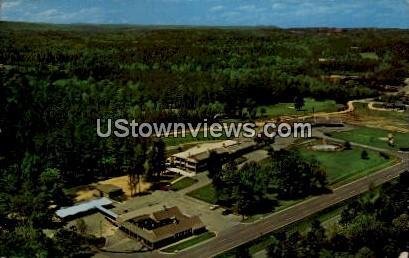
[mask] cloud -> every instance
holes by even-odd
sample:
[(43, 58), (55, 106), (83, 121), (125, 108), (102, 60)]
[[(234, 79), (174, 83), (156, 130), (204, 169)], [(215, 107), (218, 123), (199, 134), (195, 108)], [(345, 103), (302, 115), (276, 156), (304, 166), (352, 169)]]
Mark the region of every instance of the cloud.
[(94, 23), (99, 23), (104, 21), (103, 16), (101, 10), (97, 7), (92, 7), (88, 8), (84, 8), (74, 11), (68, 11), (60, 9), (53, 8), (45, 10), (40, 12), (36, 12), (26, 13), (27, 16), (31, 16), (31, 20), (38, 22), (43, 22), (66, 23), (79, 23), (83, 22)]
[(211, 11), (215, 12), (220, 11), (224, 9), (224, 6), (222, 5), (216, 5), (218, 6), (214, 6), (210, 8), (210, 12)]
[(4, 11), (10, 9), (12, 9), (20, 5), (22, 1), (20, 0), (13, 0), (9, 1), (6, 1), (1, 4), (1, 0), (0, 3), (0, 8)]
[(241, 5), (243, 6), (239, 6), (238, 9), (241, 10), (247, 11), (256, 9), (255, 5)]
[(41, 19), (49, 20), (57, 17), (62, 14), (56, 9), (49, 9), (44, 11), (43, 11), (36, 14), (37, 17)]

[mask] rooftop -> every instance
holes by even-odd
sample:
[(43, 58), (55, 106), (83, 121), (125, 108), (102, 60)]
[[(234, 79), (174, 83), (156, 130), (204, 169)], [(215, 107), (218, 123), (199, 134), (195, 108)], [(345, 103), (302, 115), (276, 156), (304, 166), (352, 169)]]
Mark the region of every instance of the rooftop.
[(178, 207), (172, 207), (170, 208), (166, 208), (160, 211), (154, 212), (149, 215), (146, 214), (138, 215), (134, 212), (131, 214), (125, 214), (120, 217), (120, 221), (123, 221), (122, 225), (132, 232), (153, 243), (163, 240), (190, 229), (195, 230), (205, 227), (203, 223), (198, 216), (189, 217), (181, 212)]
[(112, 204), (113, 202), (109, 199), (104, 197), (102, 198), (96, 199), (78, 204), (74, 205), (75, 206), (65, 207), (60, 209), (56, 211), (56, 215), (61, 218), (65, 218), (70, 216), (74, 216), (81, 213), (93, 210), (94, 209), (98, 209), (101, 207)]
[(178, 153), (171, 156), (179, 158), (184, 159), (194, 162), (196, 162), (207, 159), (209, 156), (211, 151), (214, 151), (220, 154), (226, 153), (231, 154), (243, 149), (251, 147), (257, 144), (252, 141), (248, 141), (240, 142), (232, 140), (221, 141), (223, 142), (209, 143), (203, 143), (198, 145), (183, 152)]
[(196, 156), (200, 154), (214, 150), (221, 148), (225, 148), (234, 145), (238, 144), (238, 142), (237, 141), (229, 140), (225, 140), (227, 141), (209, 143), (205, 143), (199, 144), (194, 147), (187, 150), (173, 155), (175, 157), (184, 158), (184, 159)]

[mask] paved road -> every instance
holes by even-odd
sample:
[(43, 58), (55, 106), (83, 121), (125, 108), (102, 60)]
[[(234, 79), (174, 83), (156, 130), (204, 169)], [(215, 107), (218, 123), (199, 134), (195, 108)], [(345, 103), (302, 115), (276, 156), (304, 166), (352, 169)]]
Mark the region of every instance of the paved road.
[[(391, 180), (409, 168), (409, 155), (405, 154), (399, 154), (402, 159), (400, 163), (350, 183), (334, 189), (332, 193), (318, 196), (312, 198), (281, 211), (272, 214), (261, 220), (251, 224), (239, 224), (225, 231), (220, 232), (218, 236), (202, 244), (183, 251), (177, 254), (168, 255), (157, 252), (145, 253), (142, 257), (169, 257), (204, 258), (211, 257), (250, 241), (290, 224), (296, 222), (338, 203), (351, 198), (367, 191), (370, 185), (380, 185)], [(105, 253), (98, 256), (113, 257), (140, 257), (141, 254), (109, 254)]]
[(184, 251), (172, 257), (211, 257), (230, 249), (269, 233), (287, 225), (303, 219), (333, 205), (358, 195), (368, 190), (370, 184), (377, 186), (397, 177), (401, 173), (409, 168), (409, 160), (407, 155), (402, 162), (396, 165), (380, 171), (367, 177), (362, 178), (349, 184), (340, 187), (333, 190), (333, 193), (315, 197), (284, 210), (273, 214), (266, 218), (253, 224), (248, 225), (240, 224), (225, 232), (221, 232), (215, 239), (191, 249)]

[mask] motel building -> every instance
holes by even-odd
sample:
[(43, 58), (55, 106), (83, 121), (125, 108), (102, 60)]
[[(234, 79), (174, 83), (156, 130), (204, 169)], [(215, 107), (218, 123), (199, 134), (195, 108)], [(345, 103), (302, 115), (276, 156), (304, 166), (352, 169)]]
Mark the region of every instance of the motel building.
[(172, 168), (168, 168), (169, 171), (181, 174), (185, 176), (195, 176), (199, 172), (205, 171), (207, 168), (207, 161), (212, 151), (220, 155), (224, 160), (237, 158), (241, 155), (251, 151), (255, 149), (258, 145), (252, 140), (244, 141), (226, 140), (226, 141), (211, 143), (203, 143), (196, 146), (185, 151), (178, 153), (172, 155), (169, 159)]
[(205, 226), (198, 216), (187, 216), (180, 211), (178, 207), (174, 207), (168, 208), (164, 207), (164, 209), (150, 214), (143, 214), (141, 215), (139, 211), (130, 212), (122, 215), (117, 219), (117, 223), (122, 231), (128, 234), (129, 237), (137, 239), (139, 241), (149, 249), (156, 249), (176, 242), (196, 234), (199, 234), (206, 231), (206, 227)]
[(107, 208), (112, 207), (113, 201), (105, 197), (100, 198), (80, 203), (70, 207), (62, 208), (56, 211), (56, 216), (61, 220), (68, 221), (98, 212), (104, 215), (108, 221), (128, 235), (129, 238), (135, 239), (151, 250), (175, 243), (178, 241), (206, 231), (206, 227), (198, 216), (189, 216), (181, 212), (177, 206), (171, 208), (163, 207), (163, 209), (150, 213), (144, 213), (140, 210), (136, 210), (119, 215)]

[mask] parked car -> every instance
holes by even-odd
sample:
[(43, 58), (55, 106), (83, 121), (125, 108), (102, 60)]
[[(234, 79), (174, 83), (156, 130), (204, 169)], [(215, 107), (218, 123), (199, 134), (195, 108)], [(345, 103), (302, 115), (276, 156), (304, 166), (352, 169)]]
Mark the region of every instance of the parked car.
[(210, 208), (210, 210), (215, 210), (219, 208), (221, 206), (217, 205), (211, 205)]
[(225, 209), (224, 211), (223, 209), (222, 215), (227, 215), (232, 214), (232, 210), (230, 209)]

